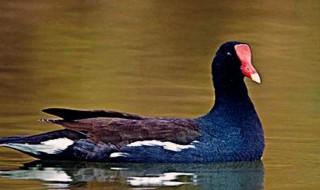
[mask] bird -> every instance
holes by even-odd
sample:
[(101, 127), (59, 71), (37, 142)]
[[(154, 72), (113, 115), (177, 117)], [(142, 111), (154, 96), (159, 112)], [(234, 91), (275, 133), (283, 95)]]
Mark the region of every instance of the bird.
[(43, 121), (63, 126), (63, 129), (27, 136), (13, 136), (0, 138), (0, 146), (14, 149), (41, 160), (66, 160), (96, 162), (121, 162), (144, 163), (198, 163), (252, 161), (261, 160), (265, 146), (264, 133), (262, 125), (253, 103), (250, 98), (244, 79), (248, 78), (257, 83), (261, 84), (261, 78), (252, 63), (252, 48), (248, 43), (236, 41), (229, 41), (222, 44), (215, 53), (211, 66), (211, 71), (215, 98), (213, 106), (207, 113), (194, 118), (151, 117), (117, 111), (105, 110), (80, 110), (65, 108), (46, 108), (41, 111), (57, 117), (53, 119), (43, 119)]

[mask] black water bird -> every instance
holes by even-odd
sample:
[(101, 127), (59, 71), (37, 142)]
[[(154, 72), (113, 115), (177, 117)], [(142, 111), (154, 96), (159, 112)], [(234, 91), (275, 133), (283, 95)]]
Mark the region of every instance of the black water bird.
[(262, 126), (249, 95), (243, 77), (247, 77), (258, 83), (262, 82), (251, 62), (252, 58), (251, 47), (247, 44), (233, 41), (224, 43), (217, 51), (212, 64), (212, 73), (215, 90), (215, 103), (209, 113), (197, 118), (190, 119), (149, 117), (115, 111), (99, 110), (86, 111), (61, 108), (50, 108), (42, 110), (46, 113), (60, 117), (62, 119), (46, 119), (51, 123), (62, 125), (65, 129), (31, 136), (19, 137), (6, 137), (0, 138), (0, 146), (12, 148), (37, 158), (42, 159), (74, 160), (108, 162), (214, 162), (251, 161), (261, 159), (264, 148), (264, 136)]

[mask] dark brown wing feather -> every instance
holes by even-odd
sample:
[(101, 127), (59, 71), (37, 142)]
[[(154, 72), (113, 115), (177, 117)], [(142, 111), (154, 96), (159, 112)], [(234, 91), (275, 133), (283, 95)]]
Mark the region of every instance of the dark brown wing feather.
[(143, 119), (143, 117), (133, 114), (126, 113), (122, 112), (111, 111), (107, 110), (77, 110), (62, 108), (48, 108), (41, 110), (44, 112), (53, 115), (63, 118), (65, 120), (72, 120), (89, 118), (102, 117), (116, 118), (135, 119)]
[(125, 145), (132, 142), (142, 140), (153, 140), (168, 141), (173, 142), (179, 144), (188, 144), (194, 140), (199, 136), (199, 131), (197, 126), (193, 120), (187, 119), (163, 119), (159, 118), (133, 119), (112, 118), (102, 117), (96, 118), (91, 118), (75, 120), (71, 121), (63, 120), (56, 120), (52, 122), (59, 124), (65, 127), (65, 128), (81, 132), (87, 133), (89, 138), (96, 142), (101, 142), (110, 143), (119, 146)]

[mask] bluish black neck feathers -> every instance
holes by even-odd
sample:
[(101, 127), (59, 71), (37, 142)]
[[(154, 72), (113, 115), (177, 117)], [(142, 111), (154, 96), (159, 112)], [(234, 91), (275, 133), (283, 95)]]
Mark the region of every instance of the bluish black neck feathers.
[(215, 91), (215, 95), (216, 101), (232, 101), (230, 102), (239, 101), (246, 101), (249, 99), (248, 94), (248, 92), (242, 75), (240, 69), (236, 70), (232, 68), (232, 64), (233, 65), (239, 64), (239, 69), (240, 67), (240, 63), (230, 63), (228, 62), (236, 61), (224, 55), (217, 55), (214, 59), (212, 65), (212, 70), (213, 82)]
[(214, 106), (208, 114), (209, 117), (212, 117), (217, 110), (225, 112), (227, 114), (234, 113), (239, 115), (243, 114), (245, 115), (255, 113), (254, 107), (248, 95), (248, 91), (246, 86), (244, 82), (244, 77), (240, 69), (241, 62), (238, 58), (234, 49), (234, 46), (240, 42), (230, 42), (221, 46), (217, 52), (215, 57), (212, 63), (212, 75), (214, 87), (215, 101)]

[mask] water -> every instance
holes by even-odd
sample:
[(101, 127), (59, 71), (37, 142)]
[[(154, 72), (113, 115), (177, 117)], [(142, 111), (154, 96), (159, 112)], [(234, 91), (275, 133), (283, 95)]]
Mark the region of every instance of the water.
[[(105, 108), (149, 115), (185, 117), (192, 117), (208, 112), (213, 101), (210, 67), (213, 53), (222, 42), (233, 39), (250, 43), (253, 49), (254, 63), (262, 76), (262, 85), (257, 85), (247, 80), (250, 93), (264, 126), (266, 137), (266, 149), (263, 162), (201, 165), (150, 165), (79, 163), (58, 163), (34, 162), (30, 157), (4, 148), (0, 148), (0, 189), (75, 189), (79, 188), (120, 189), (137, 188), (134, 184), (143, 187), (178, 189), (320, 189), (320, 179), (320, 140), (319, 135), (320, 79), (319, 74), (320, 48), (319, 1), (216, 1), (151, 1), (143, 0), (131, 2), (123, 1), (78, 0), (64, 1), (25, 1), (12, 0), (0, 2), (0, 136), (33, 134), (58, 129), (52, 125), (42, 125), (37, 121), (46, 115), (39, 112), (42, 108), (57, 106), (87, 109), (92, 108)], [(148, 181), (152, 184), (142, 184)]]

